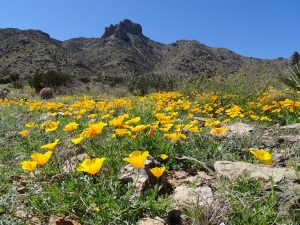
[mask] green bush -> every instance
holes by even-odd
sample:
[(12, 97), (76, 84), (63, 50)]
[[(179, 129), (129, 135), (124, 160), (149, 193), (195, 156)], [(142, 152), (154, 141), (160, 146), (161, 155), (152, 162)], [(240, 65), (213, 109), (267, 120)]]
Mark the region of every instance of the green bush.
[(7, 76), (3, 76), (5, 77), (1, 77), (0, 80), (0, 84), (7, 84), (11, 82), (11, 79)]
[(44, 87), (57, 87), (66, 84), (72, 80), (70, 75), (67, 74), (59, 71), (54, 71), (52, 70), (45, 73), (36, 73), (33, 77), (29, 79), (29, 85), (34, 88), (38, 92)]
[(173, 91), (175, 86), (175, 80), (168, 76), (162, 77), (164, 76), (153, 74), (146, 74), (134, 77), (133, 77), (128, 81), (127, 85), (130, 91), (135, 94), (138, 95), (145, 95), (155, 91)]

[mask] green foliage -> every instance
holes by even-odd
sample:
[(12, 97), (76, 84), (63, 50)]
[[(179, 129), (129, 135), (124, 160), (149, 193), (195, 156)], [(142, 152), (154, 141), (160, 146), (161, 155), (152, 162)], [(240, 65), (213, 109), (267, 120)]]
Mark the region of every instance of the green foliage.
[(11, 74), (10, 75), (10, 79), (13, 83), (13, 87), (16, 88), (21, 88), (22, 86), (23, 85), (19, 82), (20, 76), (21, 75), (17, 73), (13, 73)]
[(152, 74), (146, 74), (135, 77), (131, 77), (128, 83), (129, 90), (133, 93), (137, 95), (143, 95), (141, 96), (157, 91), (173, 91), (175, 86), (175, 80), (168, 76), (164, 77), (160, 75)]
[(3, 76), (5, 77), (1, 77), (0, 80), (0, 84), (7, 84), (11, 82), (11, 79), (7, 76)]
[(52, 70), (45, 73), (37, 73), (31, 78), (28, 81), (31, 87), (35, 88), (35, 89), (38, 93), (43, 87), (47, 86), (51, 87), (55, 87), (60, 86), (66, 84), (71, 81), (71, 76), (65, 73), (58, 71), (57, 71)]
[(256, 225), (279, 224), (283, 224), (284, 220), (282, 216), (279, 215), (276, 209), (276, 205), (279, 200), (274, 189), (274, 185), (271, 180), (271, 186), (270, 190), (265, 190), (263, 182), (259, 180), (251, 179), (248, 174), (245, 174), (239, 178), (237, 182), (230, 181), (226, 179), (221, 180), (219, 189), (217, 194), (228, 200), (230, 208), (224, 217), (228, 224), (241, 225)]

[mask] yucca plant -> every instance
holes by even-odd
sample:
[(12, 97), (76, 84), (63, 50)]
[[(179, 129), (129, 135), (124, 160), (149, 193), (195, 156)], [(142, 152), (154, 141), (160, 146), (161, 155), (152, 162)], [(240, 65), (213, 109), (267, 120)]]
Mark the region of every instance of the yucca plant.
[(300, 91), (300, 63), (298, 63), (296, 64), (291, 66), (291, 67), (290, 71), (288, 75), (282, 75), (278, 77), (278, 78), (282, 83), (291, 88), (297, 91)]

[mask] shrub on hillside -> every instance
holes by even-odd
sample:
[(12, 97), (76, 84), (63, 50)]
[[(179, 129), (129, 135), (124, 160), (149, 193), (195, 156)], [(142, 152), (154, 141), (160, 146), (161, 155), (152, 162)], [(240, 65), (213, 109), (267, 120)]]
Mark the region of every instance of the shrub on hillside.
[(153, 74), (145, 74), (136, 77), (132, 77), (128, 84), (127, 85), (130, 91), (135, 94), (140, 95), (145, 95), (155, 91), (173, 91), (175, 86), (175, 82), (172, 78), (167, 76), (165, 77), (159, 75)]
[(21, 83), (19, 83), (20, 78), (20, 74), (16, 73), (12, 73), (11, 75), (10, 73), (10, 79), (13, 83), (13, 87), (16, 88), (22, 88), (22, 87)]
[(29, 79), (29, 85), (34, 88), (35, 88), (36, 92), (38, 92), (44, 87), (57, 87), (66, 84), (71, 81), (71, 79), (70, 75), (67, 74), (59, 71), (54, 71), (52, 70), (45, 73), (36, 73), (33, 77)]
[(11, 80), (8, 76), (4, 76), (0, 78), (0, 84), (7, 84), (11, 82)]

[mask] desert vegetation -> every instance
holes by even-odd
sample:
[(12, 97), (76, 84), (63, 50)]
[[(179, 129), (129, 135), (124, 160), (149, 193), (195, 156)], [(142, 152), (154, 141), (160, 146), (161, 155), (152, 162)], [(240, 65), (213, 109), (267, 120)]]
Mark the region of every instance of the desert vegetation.
[(131, 94), (121, 98), (87, 91), (86, 94), (58, 95), (51, 99), (42, 100), (35, 93), (45, 75), (34, 77), (33, 89), (26, 85), (21, 89), (12, 90), (0, 103), (0, 179), (0, 224), (177, 224), (258, 224), (298, 224), (300, 217), (300, 155), (299, 150), (300, 136), (300, 94), (297, 88), (284, 87), (278, 80), (265, 77), (265, 82), (252, 76), (233, 74), (227, 77), (216, 77), (208, 79), (196, 79), (184, 83), (174, 84), (166, 78), (168, 91), (161, 91), (161, 86), (149, 85), (149, 77), (142, 77), (133, 84)]

